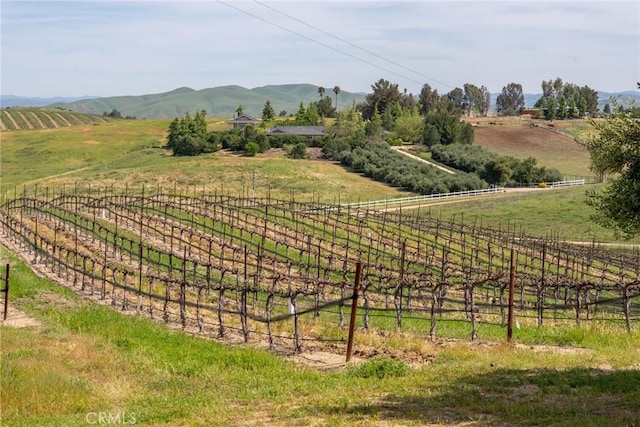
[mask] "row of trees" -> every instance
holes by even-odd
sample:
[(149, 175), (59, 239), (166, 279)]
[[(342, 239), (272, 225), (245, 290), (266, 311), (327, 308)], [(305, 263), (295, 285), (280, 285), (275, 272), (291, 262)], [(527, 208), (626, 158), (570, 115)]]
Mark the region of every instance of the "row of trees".
[[(321, 118), (333, 118), (336, 116), (338, 104), (338, 96), (341, 91), (340, 86), (334, 86), (333, 91), (335, 95), (335, 107), (331, 97), (325, 95), (326, 89), (321, 86), (317, 88), (321, 100), (309, 103), (307, 107), (301, 101), (296, 117), (297, 125), (304, 125), (312, 121), (314, 126), (319, 122)], [(271, 121), (275, 120), (276, 116), (275, 110), (270, 101), (271, 100), (267, 100), (262, 111), (262, 119), (265, 121)], [(287, 116), (286, 111), (281, 111), (279, 116)]]
[(451, 175), (416, 160), (409, 159), (405, 156), (390, 149), (387, 144), (379, 142), (371, 142), (361, 137), (348, 137), (344, 138), (334, 138), (325, 142), (323, 152), (327, 158), (340, 161), (344, 165), (372, 179), (406, 189), (419, 194), (431, 194), (480, 189), (488, 187), (487, 183), (474, 174), (462, 173)]
[(503, 185), (511, 183), (536, 183), (562, 181), (562, 174), (556, 169), (548, 169), (543, 166), (537, 166), (537, 159), (530, 157), (521, 160), (511, 156), (499, 156), (478, 145), (453, 144), (451, 145), (437, 145), (430, 147), (432, 159), (456, 169), (471, 173), (475, 173), (489, 184)]
[(554, 80), (542, 81), (542, 97), (534, 104), (535, 108), (544, 109), (542, 113), (547, 120), (583, 117), (587, 115), (594, 116), (598, 113), (598, 92), (586, 86), (580, 87), (571, 83), (564, 83), (559, 77)]

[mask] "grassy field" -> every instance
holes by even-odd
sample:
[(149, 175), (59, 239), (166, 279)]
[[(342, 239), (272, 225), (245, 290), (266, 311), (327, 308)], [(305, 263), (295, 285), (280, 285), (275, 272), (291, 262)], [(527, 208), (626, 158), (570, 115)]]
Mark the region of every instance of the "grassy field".
[(452, 203), (448, 202), (437, 203), (420, 209), (437, 218), (453, 219), (467, 223), (503, 229), (509, 229), (535, 236), (586, 242), (603, 242), (634, 243), (640, 242), (638, 238), (627, 241), (614, 237), (613, 232), (594, 223), (590, 219), (591, 210), (585, 203), (587, 191), (599, 191), (603, 184), (578, 186), (569, 188), (536, 190), (529, 192), (516, 192)]
[[(0, 265), (11, 262), (11, 302), (42, 325), (23, 329), (0, 325), (2, 345), (0, 388), (3, 426), (50, 426), (96, 424), (100, 418), (142, 425), (324, 425), (490, 425), (619, 426), (640, 425), (640, 333), (627, 334), (620, 326), (524, 327), (515, 331), (515, 344), (504, 343), (505, 329), (498, 326), (480, 330), (480, 342), (467, 342), (468, 330), (444, 324), (439, 335), (453, 338), (434, 343), (403, 334), (386, 333), (395, 346), (412, 348), (430, 361), (420, 364), (377, 358), (319, 371), (249, 346), (229, 346), (169, 330), (143, 318), (126, 315), (81, 298), (62, 287), (38, 277), (14, 255), (0, 247)], [(403, 196), (406, 192), (376, 183), (325, 161), (294, 161), (274, 153), (253, 158), (222, 153), (194, 158), (175, 158), (161, 149), (169, 120), (136, 120), (60, 129), (2, 133), (2, 194), (34, 189), (89, 188), (140, 188), (143, 183), (152, 191), (159, 187), (239, 193), (253, 191), (254, 172), (257, 192), (309, 200), (313, 197), (325, 201), (378, 199)], [(528, 233), (542, 235), (560, 234), (571, 240), (614, 239), (588, 221), (588, 211), (583, 202), (585, 187), (549, 190), (431, 206), (431, 214), (495, 226), (521, 228)], [(376, 348), (380, 337), (357, 330), (355, 350)], [(224, 119), (210, 119), (210, 128), (224, 126)], [(547, 161), (554, 162), (551, 149)]]
[[(122, 190), (126, 187), (139, 189), (144, 185), (153, 190), (178, 188), (184, 191), (221, 191), (236, 195), (255, 190), (256, 194), (270, 193), (275, 197), (294, 197), (300, 200), (311, 200), (319, 197), (323, 201), (345, 200), (356, 201), (365, 195), (374, 195), (381, 198), (402, 196), (409, 193), (361, 177), (347, 171), (339, 165), (321, 161), (296, 161), (282, 156), (264, 155), (253, 158), (222, 152), (196, 157), (175, 157), (162, 148), (170, 120), (131, 120), (92, 126), (86, 126), (45, 131), (23, 131), (3, 134), (2, 159), (2, 194), (22, 191), (25, 185), (33, 191), (36, 183), (41, 191), (48, 187), (59, 192), (63, 186), (68, 189), (78, 185), (86, 191), (89, 186), (95, 190), (107, 187)], [(219, 129), (225, 126), (225, 119), (210, 119), (209, 129)]]
[[(229, 346), (172, 331), (141, 318), (129, 316), (78, 298), (72, 293), (34, 275), (29, 268), (2, 249), (0, 259), (12, 262), (13, 303), (39, 321), (42, 326), (24, 329), (0, 326), (2, 337), (1, 386), (2, 426), (48, 426), (96, 424), (99, 416), (141, 425), (205, 425), (210, 426), (249, 425), (489, 425), (620, 426), (640, 423), (640, 335), (623, 332), (622, 328), (588, 327), (518, 329), (514, 334), (516, 344), (483, 341), (472, 343), (463, 341), (421, 342), (419, 350), (430, 362), (416, 366), (402, 361), (375, 358), (338, 369), (320, 371), (290, 362), (258, 349), (244, 346)], [(360, 330), (356, 336), (356, 350), (370, 339)], [(410, 340), (408, 336), (397, 336), (395, 341)]]
[[(41, 193), (75, 189), (98, 192), (110, 187), (122, 192), (125, 187), (139, 191), (145, 185), (147, 193), (162, 190), (222, 192), (234, 195), (251, 194), (264, 195), (268, 192), (275, 197), (305, 201), (318, 200), (328, 203), (401, 197), (409, 194), (405, 191), (379, 183), (350, 172), (339, 165), (324, 161), (287, 159), (281, 152), (264, 154), (253, 158), (224, 152), (196, 157), (175, 157), (162, 148), (170, 120), (125, 120), (95, 125), (47, 130), (37, 130), (2, 133), (0, 200), (25, 191), (30, 195), (36, 190)], [(520, 194), (509, 198), (476, 200), (460, 205), (438, 205), (432, 208), (432, 214), (448, 218), (455, 214), (493, 226), (515, 225), (528, 233), (544, 236), (555, 234), (570, 240), (616, 242), (612, 233), (593, 224), (589, 219), (589, 208), (584, 204), (586, 190), (593, 187), (580, 187), (574, 189)], [(556, 168), (570, 162), (572, 172), (588, 172), (588, 160), (573, 139), (543, 130), (537, 131), (553, 136), (556, 149), (542, 149), (534, 143), (524, 145), (512, 136), (520, 132), (531, 133), (531, 128), (520, 123), (494, 127), (484, 126), (474, 128), (488, 133), (478, 138), (483, 145), (483, 139), (503, 142), (495, 151), (505, 154), (518, 152), (521, 157), (540, 156), (539, 164)], [(209, 118), (209, 130), (226, 128), (226, 118)], [(511, 129), (509, 139), (502, 133), (505, 128)]]

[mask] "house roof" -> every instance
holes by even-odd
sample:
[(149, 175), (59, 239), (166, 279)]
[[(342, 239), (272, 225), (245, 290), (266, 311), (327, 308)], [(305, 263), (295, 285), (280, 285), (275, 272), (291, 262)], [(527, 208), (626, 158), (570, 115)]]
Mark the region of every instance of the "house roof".
[(267, 135), (289, 135), (312, 136), (322, 136), (327, 134), (323, 130), (323, 126), (280, 126), (275, 128), (271, 128), (267, 130)]
[(229, 121), (229, 123), (258, 123), (259, 121), (255, 118), (249, 115), (245, 114), (243, 114)]

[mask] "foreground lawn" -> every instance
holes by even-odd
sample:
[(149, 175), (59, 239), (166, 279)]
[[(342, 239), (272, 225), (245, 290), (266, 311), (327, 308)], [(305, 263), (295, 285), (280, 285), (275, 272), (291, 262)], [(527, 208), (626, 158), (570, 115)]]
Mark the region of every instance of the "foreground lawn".
[(102, 414), (140, 425), (457, 425), (549, 425), (618, 426), (640, 424), (640, 334), (627, 334), (619, 325), (612, 329), (605, 326), (533, 329), (517, 330), (516, 342), (541, 343), (546, 345), (508, 345), (503, 342), (470, 343), (464, 339), (422, 344), (421, 352), (430, 355), (430, 363), (413, 365), (395, 360), (372, 359), (355, 363), (344, 369), (322, 372), (287, 361), (267, 352), (246, 346), (230, 346), (172, 331), (140, 317), (126, 316), (107, 307), (81, 299), (65, 289), (35, 276), (28, 267), (2, 249), (0, 261), (12, 263), (12, 303), (42, 323), (40, 327), (22, 329), (0, 326), (2, 350), (1, 379), (2, 426), (84, 425), (93, 423)]

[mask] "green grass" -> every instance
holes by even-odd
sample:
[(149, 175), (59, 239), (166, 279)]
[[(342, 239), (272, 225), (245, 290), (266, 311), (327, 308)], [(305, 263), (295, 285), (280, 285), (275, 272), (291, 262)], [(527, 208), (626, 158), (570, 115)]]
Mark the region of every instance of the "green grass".
[[(482, 425), (632, 425), (640, 422), (640, 336), (605, 327), (521, 329), (516, 332), (516, 342), (582, 347), (582, 351), (520, 348), (503, 343), (452, 341), (437, 346), (424, 341), (421, 350), (430, 355), (431, 363), (413, 366), (399, 360), (375, 358), (342, 371), (321, 372), (292, 364), (266, 352), (246, 346), (229, 346), (172, 331), (142, 318), (129, 316), (85, 300), (36, 276), (21, 262), (1, 249), (0, 258), (12, 262), (12, 303), (44, 323), (40, 329), (16, 329), (1, 325), (2, 353), (1, 372), (2, 426), (85, 425), (101, 412), (126, 417), (141, 425), (347, 425), (397, 424), (408, 425), (474, 423)], [(367, 340), (367, 334), (356, 331), (356, 350)]]
[[(339, 165), (327, 162), (294, 160), (279, 156), (259, 156), (252, 158), (222, 152), (196, 157), (175, 157), (160, 147), (164, 145), (169, 120), (127, 120), (89, 126), (79, 126), (54, 130), (11, 132), (3, 133), (2, 158), (2, 196), (22, 192), (24, 187), (33, 192), (37, 183), (39, 193), (67, 190), (72, 191), (77, 186), (83, 191), (113, 188), (122, 192), (126, 187), (140, 190), (143, 184), (150, 191), (177, 189), (186, 192), (216, 191), (238, 195), (267, 194), (288, 199), (292, 196), (299, 200), (321, 199), (326, 202), (355, 201), (362, 197), (397, 197), (409, 193), (370, 180), (348, 171)], [(221, 126), (219, 120), (210, 121), (210, 129)]]
[[(472, 199), (463, 202), (435, 204), (420, 209), (437, 218), (453, 219), (467, 223), (503, 229), (508, 229), (539, 237), (557, 237), (572, 241), (629, 243), (614, 237), (613, 232), (590, 221), (591, 210), (585, 203), (587, 190), (602, 189), (602, 185), (588, 185), (529, 192), (504, 194), (493, 197)], [(629, 241), (639, 243), (640, 238)]]

